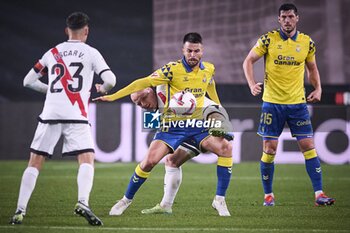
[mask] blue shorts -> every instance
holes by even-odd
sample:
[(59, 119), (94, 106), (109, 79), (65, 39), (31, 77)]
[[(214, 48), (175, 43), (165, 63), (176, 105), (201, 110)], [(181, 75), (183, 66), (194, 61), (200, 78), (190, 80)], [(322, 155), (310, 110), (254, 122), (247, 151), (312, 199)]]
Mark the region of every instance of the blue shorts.
[(196, 128), (198, 127), (189, 128), (169, 127), (167, 132), (159, 130), (155, 135), (153, 139), (154, 140), (160, 140), (164, 142), (172, 151), (173, 153), (179, 146), (179, 145), (186, 141), (186, 142), (191, 144), (192, 145), (197, 148), (200, 148), (200, 144), (205, 138), (209, 136), (208, 129), (204, 127)]
[(283, 130), (285, 123), (287, 123), (290, 129), (291, 133), (293, 137), (308, 137), (313, 136), (313, 131), (309, 114), (306, 103), (296, 104), (276, 104), (265, 102), (263, 102), (259, 128), (258, 129), (258, 135), (270, 139), (276, 139), (279, 137)]

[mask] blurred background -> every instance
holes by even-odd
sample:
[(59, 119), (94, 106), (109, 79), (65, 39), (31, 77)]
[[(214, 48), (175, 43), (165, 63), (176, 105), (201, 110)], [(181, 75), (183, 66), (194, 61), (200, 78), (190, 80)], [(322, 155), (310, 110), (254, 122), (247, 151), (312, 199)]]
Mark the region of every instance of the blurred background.
[[(277, 20), (279, 6), (287, 1), (273, 0), (266, 1), (256, 0), (158, 0), (121, 1), (103, 0), (96, 2), (78, 0), (72, 1), (27, 1), (14, 0), (1, 2), (0, 27), (0, 70), (1, 74), (0, 97), (0, 159), (27, 159), (29, 155), (29, 148), (37, 123), (36, 117), (40, 114), (45, 96), (23, 87), (22, 82), (25, 75), (47, 50), (66, 39), (64, 32), (66, 16), (75, 11), (83, 11), (91, 17), (89, 38), (87, 43), (99, 50), (117, 77), (116, 91), (138, 78), (146, 76), (170, 61), (181, 59), (182, 37), (187, 33), (193, 31), (199, 32), (203, 36), (205, 53), (203, 59), (216, 65), (216, 74), (215, 78), (220, 99), (229, 112), (235, 130), (234, 153), (234, 162), (249, 161), (259, 161), (262, 152), (261, 139), (255, 134), (259, 121), (261, 97), (252, 97), (243, 74), (242, 64), (245, 57), (261, 35), (279, 27)], [(322, 102), (309, 107), (315, 132), (316, 147), (323, 162), (334, 164), (350, 163), (350, 132), (349, 128), (350, 80), (350, 47), (347, 43), (350, 39), (350, 21), (346, 13), (350, 11), (350, 0), (306, 0), (289, 1), (296, 4), (300, 17), (298, 30), (307, 34), (315, 41), (317, 50), (316, 57), (321, 77), (323, 88)], [(96, 160), (103, 162), (123, 162), (138, 161), (142, 159), (154, 132), (142, 132), (142, 110), (130, 103), (129, 97), (112, 103), (91, 104), (90, 117), (94, 137), (96, 144)], [(303, 159), (287, 128), (281, 136), (276, 163), (302, 163)], [(263, 58), (255, 67), (256, 79), (262, 82), (264, 69)], [(195, 159), (196, 162), (209, 163), (216, 161), (216, 156), (206, 154)], [(55, 159), (60, 157), (60, 147), (56, 148)], [(307, 94), (312, 90), (305, 79)], [(96, 91), (92, 90), (92, 97), (97, 97)]]

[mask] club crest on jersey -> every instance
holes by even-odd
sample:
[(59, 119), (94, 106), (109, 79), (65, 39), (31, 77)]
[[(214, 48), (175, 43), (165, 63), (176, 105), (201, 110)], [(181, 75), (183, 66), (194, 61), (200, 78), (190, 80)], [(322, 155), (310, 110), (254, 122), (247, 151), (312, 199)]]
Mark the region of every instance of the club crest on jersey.
[(297, 45), (296, 48), (296, 52), (300, 52), (301, 50), (301, 49), (300, 45)]

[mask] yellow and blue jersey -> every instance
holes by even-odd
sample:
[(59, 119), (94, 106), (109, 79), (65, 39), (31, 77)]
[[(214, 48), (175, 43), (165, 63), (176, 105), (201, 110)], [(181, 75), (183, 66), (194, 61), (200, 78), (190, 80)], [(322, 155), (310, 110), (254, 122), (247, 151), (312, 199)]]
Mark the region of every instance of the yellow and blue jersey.
[[(174, 94), (180, 91), (185, 91), (190, 92), (196, 97), (197, 106), (196, 110), (190, 118), (201, 119), (202, 117), (202, 109), (201, 109), (204, 105), (204, 98), (207, 91), (209, 85), (213, 84), (213, 78), (215, 73), (215, 69), (214, 65), (208, 62), (200, 62), (199, 67), (194, 69), (189, 66), (184, 58), (175, 62), (171, 62), (165, 65), (161, 68), (157, 70), (152, 74), (149, 77), (153, 79), (161, 80), (165, 80), (166, 100), (164, 107), (164, 112), (169, 112), (167, 110), (169, 106), (169, 101)], [(177, 116), (176, 120), (184, 119), (188, 119), (190, 117), (181, 117)]]
[(303, 33), (297, 31), (293, 37), (289, 38), (280, 30), (275, 30), (265, 34), (259, 38), (253, 50), (258, 56), (264, 56), (265, 64), (264, 90), (263, 101), (272, 103), (283, 104), (293, 104), (304, 103), (306, 102), (304, 86), (304, 82), (305, 62), (314, 61), (316, 49), (315, 44), (309, 36)]
[[(190, 119), (202, 119), (202, 108), (204, 105), (204, 98), (206, 93), (216, 103), (220, 104), (220, 102), (217, 94), (213, 77), (215, 73), (215, 69), (214, 65), (208, 62), (200, 62), (199, 66), (193, 69), (189, 66), (184, 58), (176, 62), (171, 62), (165, 65), (148, 76), (144, 78), (138, 79), (117, 92), (113, 94), (104, 97), (109, 101), (113, 101), (148, 87), (153, 86), (165, 85), (166, 87), (167, 102), (174, 94), (180, 91), (187, 91), (192, 93), (196, 97), (197, 107), (193, 114), (189, 116), (173, 116), (169, 113), (166, 117), (171, 121)], [(166, 102), (164, 106), (164, 112), (167, 112), (170, 103)]]

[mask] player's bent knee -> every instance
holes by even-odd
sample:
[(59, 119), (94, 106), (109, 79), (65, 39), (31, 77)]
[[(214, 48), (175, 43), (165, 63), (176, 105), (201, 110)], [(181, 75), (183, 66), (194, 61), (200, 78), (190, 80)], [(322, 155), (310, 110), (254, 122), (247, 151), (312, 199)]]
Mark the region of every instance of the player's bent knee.
[(171, 157), (171, 156), (168, 155), (165, 159), (165, 165), (169, 167), (175, 167), (174, 161)]
[(167, 156), (165, 160), (165, 165), (169, 167), (173, 167), (176, 168), (180, 167), (180, 161), (179, 161), (175, 158), (172, 156)]
[(278, 142), (277, 140), (264, 140), (263, 143), (263, 151), (268, 154), (272, 155), (276, 154), (276, 153)]
[(222, 141), (224, 142), (222, 143), (220, 148), (219, 151), (220, 156), (227, 157), (232, 157), (232, 148), (233, 150), (232, 144), (226, 141)]
[(276, 153), (277, 147), (272, 146), (268, 144), (265, 144), (264, 147), (263, 152), (264, 150), (264, 153), (271, 155), (275, 155)]
[(201, 146), (201, 147), (214, 153), (218, 155), (218, 156), (227, 157), (232, 157), (232, 144), (226, 140), (224, 139), (220, 140), (220, 139), (211, 140), (213, 139), (209, 137), (207, 140), (204, 140)]

